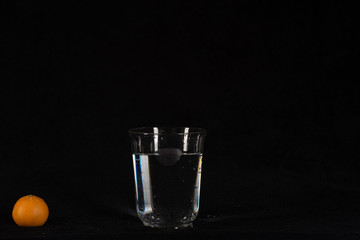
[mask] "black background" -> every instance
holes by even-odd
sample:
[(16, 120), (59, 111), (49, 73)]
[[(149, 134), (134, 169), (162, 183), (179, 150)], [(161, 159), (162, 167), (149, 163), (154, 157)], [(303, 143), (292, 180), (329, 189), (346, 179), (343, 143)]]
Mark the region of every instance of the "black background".
[[(360, 238), (359, 137), (359, 93), (352, 81), (357, 80), (359, 32), (356, 9), (345, 3), (300, 2), (296, 4), (253, 1), (214, 3), (206, 2), (170, 4), (152, 2), (130, 4), (84, 3), (11, 2), (1, 4), (1, 57), (0, 194), (0, 238), (28, 237), (49, 238), (175, 238), (300, 239)], [(127, 129), (140, 126), (193, 126), (206, 128), (208, 132), (205, 148), (200, 213), (193, 229), (176, 232), (144, 228), (136, 217), (133, 173)], [(26, 194), (35, 194), (45, 199), (50, 209), (50, 218), (42, 228), (19, 228), (11, 220), (11, 210), (17, 199)]]

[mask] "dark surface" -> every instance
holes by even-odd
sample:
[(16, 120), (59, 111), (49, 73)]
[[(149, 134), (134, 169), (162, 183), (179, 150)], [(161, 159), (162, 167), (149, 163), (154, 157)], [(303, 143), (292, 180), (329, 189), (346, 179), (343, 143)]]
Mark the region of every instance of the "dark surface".
[[(260, 1), (244, 1), (239, 7), (231, 3), (170, 5), (157, 3), (124, 4), (120, 6), (105, 4), (54, 4), (34, 2), (1, 3), (1, 42), (0, 195), (0, 238), (139, 239), (163, 238), (174, 239), (190, 238), (203, 239), (359, 239), (360, 222), (359, 151), (359, 90), (350, 81), (357, 80), (359, 30), (356, 24), (357, 13), (355, 7), (342, 3), (302, 2), (294, 5), (269, 3)], [(173, 231), (156, 230), (143, 227), (135, 215), (134, 185), (128, 129), (141, 126), (199, 126), (208, 130), (205, 147), (200, 212), (193, 229)], [(11, 220), (11, 210), (17, 199), (26, 194), (35, 194), (45, 199), (50, 209), (50, 218), (42, 228), (20, 228)]]

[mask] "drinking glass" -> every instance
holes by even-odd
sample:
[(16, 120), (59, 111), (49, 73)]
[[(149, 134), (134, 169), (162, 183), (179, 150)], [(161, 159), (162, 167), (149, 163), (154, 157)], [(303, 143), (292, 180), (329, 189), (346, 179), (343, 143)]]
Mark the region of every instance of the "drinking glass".
[(201, 174), (203, 154), (203, 149), (206, 130), (201, 128), (181, 127), (144, 127), (131, 129), (129, 131), (132, 153), (136, 195), (136, 208), (138, 216), (145, 226), (171, 228), (175, 228), (192, 226), (192, 223), (198, 215), (199, 207)]

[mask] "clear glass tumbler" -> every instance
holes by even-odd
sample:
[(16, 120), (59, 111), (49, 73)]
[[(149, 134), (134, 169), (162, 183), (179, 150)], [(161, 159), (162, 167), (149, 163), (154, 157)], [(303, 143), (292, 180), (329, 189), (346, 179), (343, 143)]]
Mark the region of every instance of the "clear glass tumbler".
[(197, 216), (199, 208), (201, 172), (203, 153), (204, 139), (206, 134), (205, 130), (200, 128), (178, 127), (147, 127), (141, 128), (130, 129), (129, 132), (131, 143), (133, 160), (136, 194), (136, 204), (137, 214), (145, 226), (171, 228), (175, 228), (192, 226), (192, 223)]

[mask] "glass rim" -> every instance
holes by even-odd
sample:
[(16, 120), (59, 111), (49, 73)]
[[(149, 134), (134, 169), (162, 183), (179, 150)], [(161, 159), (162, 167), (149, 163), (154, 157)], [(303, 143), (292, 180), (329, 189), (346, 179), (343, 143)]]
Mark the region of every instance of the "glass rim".
[[(194, 127), (139, 127), (135, 128), (132, 128), (128, 130), (129, 135), (180, 135), (199, 134), (206, 134), (207, 132), (204, 128)], [(159, 132), (154, 132), (155, 129), (158, 129)], [(186, 128), (187, 129), (189, 130), (185, 132)]]

